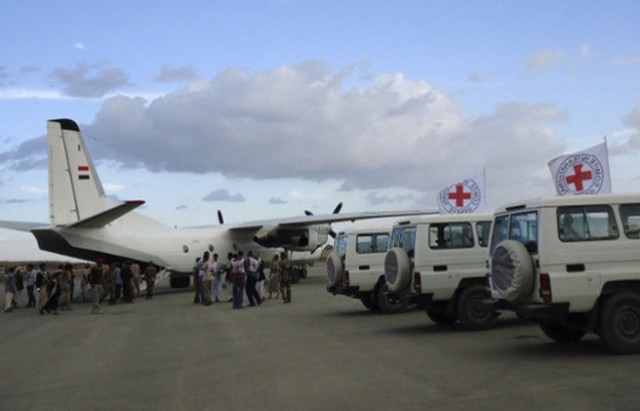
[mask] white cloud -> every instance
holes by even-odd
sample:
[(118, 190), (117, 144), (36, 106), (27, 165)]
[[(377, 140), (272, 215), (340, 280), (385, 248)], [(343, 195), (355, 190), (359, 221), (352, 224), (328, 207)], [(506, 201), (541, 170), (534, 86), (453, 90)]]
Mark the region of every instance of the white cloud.
[(44, 194), (48, 193), (48, 189), (46, 188), (39, 187), (33, 186), (23, 186), (25, 187), (21, 187), (21, 191), (34, 194)]
[[(126, 167), (136, 168), (141, 166), (153, 171), (204, 173), (219, 173), (228, 178), (242, 177), (256, 180), (294, 177), (309, 181), (338, 181), (346, 191), (399, 187), (426, 192), (437, 189), (454, 175), (464, 175), (486, 166), (490, 185), (492, 174), (500, 185), (512, 183), (529, 193), (539, 193), (548, 183), (534, 174), (538, 167), (564, 150), (554, 133), (554, 125), (565, 120), (565, 114), (550, 106), (512, 102), (499, 105), (493, 112), (481, 117), (469, 117), (457, 101), (424, 81), (409, 80), (400, 74), (382, 74), (353, 82), (345, 70), (335, 72), (323, 62), (309, 62), (259, 73), (237, 68), (225, 70), (208, 82), (200, 82), (198, 87), (189, 86), (150, 102), (144, 99), (119, 96), (104, 100), (94, 123), (82, 130), (91, 144), (94, 157), (118, 160)], [(204, 197), (210, 201), (225, 201), (220, 192)], [(291, 193), (291, 199), (306, 197), (307, 193)], [(234, 196), (226, 192), (227, 201)]]
[(84, 64), (79, 64), (73, 69), (59, 68), (54, 70), (49, 74), (49, 78), (62, 85), (62, 91), (67, 95), (74, 97), (96, 98), (104, 96), (110, 92), (130, 84), (128, 76), (122, 69), (115, 67), (103, 67), (97, 64), (92, 65)]
[(245, 202), (244, 196), (238, 193), (231, 195), (227, 189), (220, 189), (210, 193), (201, 199), (202, 201), (209, 202), (221, 201), (228, 202)]
[(81, 42), (78, 42), (74, 44), (73, 47), (80, 50), (84, 50), (85, 48), (85, 44)]
[(640, 54), (637, 55), (627, 56), (618, 57), (613, 60), (612, 63), (614, 66), (621, 67), (633, 66), (640, 65)]
[(552, 50), (548, 49), (546, 50), (541, 50), (535, 53), (527, 60), (526, 65), (527, 69), (534, 72), (546, 70), (563, 62), (567, 57), (567, 53), (562, 50)]

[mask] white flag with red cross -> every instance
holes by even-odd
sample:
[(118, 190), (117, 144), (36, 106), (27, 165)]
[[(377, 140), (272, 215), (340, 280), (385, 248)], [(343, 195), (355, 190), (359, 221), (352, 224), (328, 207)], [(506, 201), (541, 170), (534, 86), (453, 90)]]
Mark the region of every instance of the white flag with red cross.
[(560, 156), (555, 158), (548, 163), (556, 188), (558, 196), (593, 194), (600, 194), (611, 193), (611, 183), (608, 160), (606, 141), (603, 143), (595, 146), (572, 154)]
[(461, 180), (443, 187), (438, 194), (438, 205), (441, 214), (459, 214), (480, 212), (484, 210), (485, 202), (484, 172), (474, 177)]

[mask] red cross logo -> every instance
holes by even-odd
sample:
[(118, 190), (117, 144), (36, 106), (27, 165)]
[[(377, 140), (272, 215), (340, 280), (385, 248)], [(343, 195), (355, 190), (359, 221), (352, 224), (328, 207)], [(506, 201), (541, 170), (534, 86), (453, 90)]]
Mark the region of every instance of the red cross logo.
[(468, 200), (471, 199), (471, 192), (464, 192), (464, 186), (461, 184), (456, 184), (455, 192), (449, 192), (448, 197), (449, 200), (455, 200), (456, 207), (464, 207), (464, 200)]
[(574, 174), (570, 176), (565, 177), (566, 184), (574, 184), (576, 192), (580, 192), (584, 190), (584, 186), (583, 183), (587, 180), (592, 180), (593, 176), (591, 171), (582, 171), (583, 164), (577, 164), (573, 166)]

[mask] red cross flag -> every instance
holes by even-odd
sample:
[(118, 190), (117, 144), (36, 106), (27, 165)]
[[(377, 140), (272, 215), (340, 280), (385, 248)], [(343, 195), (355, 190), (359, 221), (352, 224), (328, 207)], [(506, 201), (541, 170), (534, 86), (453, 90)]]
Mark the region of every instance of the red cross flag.
[(441, 214), (456, 214), (480, 212), (484, 210), (484, 201), (485, 197), (484, 190), (484, 172), (477, 176), (465, 179), (446, 186), (441, 189), (438, 194), (438, 201), (439, 209)]
[(608, 161), (606, 141), (598, 145), (576, 153), (560, 156), (555, 158), (548, 163), (556, 188), (557, 193), (561, 196), (570, 195), (597, 194), (611, 193), (611, 184)]

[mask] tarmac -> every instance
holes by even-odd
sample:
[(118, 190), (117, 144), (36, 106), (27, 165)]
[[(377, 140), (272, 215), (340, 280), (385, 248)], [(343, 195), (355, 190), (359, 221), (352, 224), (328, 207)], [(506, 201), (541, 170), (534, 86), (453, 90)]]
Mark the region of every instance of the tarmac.
[[(90, 303), (74, 303), (72, 311), (54, 315), (39, 315), (33, 308), (20, 308), (9, 314), (0, 313), (0, 410), (60, 409), (213, 410), (557, 410), (637, 410), (640, 399), (640, 383), (637, 377), (640, 356), (612, 356), (596, 336), (588, 335), (581, 343), (558, 344), (545, 337), (535, 323), (524, 322), (510, 315), (503, 315), (494, 330), (469, 332), (456, 325), (447, 327), (432, 324), (421, 310), (392, 315), (369, 313), (358, 300), (328, 294), (322, 265), (310, 269), (310, 277), (293, 286), (293, 303), (267, 299), (261, 306), (235, 310), (227, 302), (205, 306), (193, 304), (193, 291), (168, 289), (168, 282), (159, 286), (153, 300), (137, 299), (132, 304), (103, 305), (104, 315), (92, 315)], [(27, 297), (23, 294), (19, 303), (24, 306)]]

